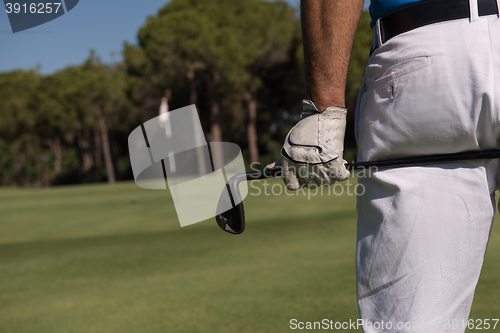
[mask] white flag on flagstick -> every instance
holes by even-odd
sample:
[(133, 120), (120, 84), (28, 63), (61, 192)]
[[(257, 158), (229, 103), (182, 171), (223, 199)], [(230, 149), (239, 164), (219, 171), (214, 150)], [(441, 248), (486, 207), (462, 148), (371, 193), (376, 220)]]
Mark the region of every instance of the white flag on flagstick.
[(159, 119), (160, 123), (165, 129), (165, 133), (168, 139), (172, 136), (169, 111), (168, 100), (165, 96), (162, 100), (159, 111)]
[[(165, 130), (165, 134), (167, 138), (171, 138), (172, 136), (170, 117), (169, 111), (168, 100), (165, 96), (162, 100), (159, 111), (159, 120), (160, 126), (164, 128)], [(176, 167), (174, 153), (169, 151), (168, 155), (169, 167), (171, 172), (174, 173), (176, 172)]]

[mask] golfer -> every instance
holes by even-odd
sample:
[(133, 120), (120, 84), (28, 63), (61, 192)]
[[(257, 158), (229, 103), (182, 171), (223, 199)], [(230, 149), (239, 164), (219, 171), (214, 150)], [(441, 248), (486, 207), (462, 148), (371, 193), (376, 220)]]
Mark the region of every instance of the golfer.
[[(284, 181), (290, 189), (328, 185), (347, 179), (350, 175), (343, 165), (343, 143), (347, 112), (356, 112), (356, 134), (360, 161), (500, 148), (500, 20), (497, 0), (373, 0), (370, 6), (374, 36), (374, 43), (356, 110), (346, 110), (344, 97), (348, 64), (354, 36), (363, 6), (363, 0), (303, 0), (301, 6), (306, 78), (306, 99), (303, 103), (302, 120), (290, 131), (283, 146), (281, 162), (284, 168)], [(359, 179), (367, 191), (358, 200), (358, 222), (356, 264), (358, 305), (364, 332), (464, 332), (487, 245), (495, 209), (494, 191), (498, 188), (498, 164), (496, 160), (474, 161), (392, 169), (380, 169), (369, 177)]]

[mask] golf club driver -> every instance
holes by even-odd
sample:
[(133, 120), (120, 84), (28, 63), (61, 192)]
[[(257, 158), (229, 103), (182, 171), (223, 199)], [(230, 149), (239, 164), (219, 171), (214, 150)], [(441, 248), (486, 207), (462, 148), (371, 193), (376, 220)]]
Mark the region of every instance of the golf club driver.
[[(245, 221), (244, 208), (239, 189), (239, 184), (245, 180), (256, 180), (272, 178), (281, 174), (281, 168), (271, 169), (257, 170), (244, 173), (240, 173), (233, 176), (226, 185), (230, 198), (232, 198), (232, 208), (216, 216), (217, 223), (222, 230), (232, 234), (241, 234), (245, 229)], [(432, 155), (409, 157), (372, 161), (365, 162), (347, 163), (345, 167), (349, 170), (354, 170), (372, 167), (381, 168), (389, 167), (393, 168), (436, 164), (459, 161), (491, 159), (500, 158), (500, 149), (476, 151), (448, 154)], [(222, 195), (217, 206), (220, 207), (225, 204), (226, 196)], [(236, 206), (233, 202), (239, 202)]]

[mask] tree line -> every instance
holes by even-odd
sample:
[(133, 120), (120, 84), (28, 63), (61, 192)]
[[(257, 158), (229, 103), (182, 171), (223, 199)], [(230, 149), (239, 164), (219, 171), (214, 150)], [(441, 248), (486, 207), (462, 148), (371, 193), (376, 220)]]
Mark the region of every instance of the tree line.
[[(302, 40), (297, 10), (283, 1), (245, 0), (171, 0), (139, 29), (137, 45), (125, 43), (122, 50), (123, 60), (115, 64), (104, 64), (93, 51), (83, 64), (66, 68), (50, 75), (41, 76), (36, 69), (25, 71), (20, 70), (0, 73), (0, 185), (41, 186), (123, 180), (132, 178), (127, 145), (128, 134), (139, 125), (157, 115), (162, 98), (168, 97), (171, 110), (192, 104), (196, 105), (207, 140), (233, 142), (241, 147), (248, 162), (268, 163), (278, 158), (282, 141), (289, 129), (299, 118), (304, 90)], [(347, 107), (351, 110), (348, 120), (352, 129), (357, 92), (361, 85), (372, 39), (368, 13), (364, 13), (356, 36), (350, 65), (346, 99)], [(352, 159), (355, 154), (354, 134), (351, 129), (347, 134), (346, 147)]]

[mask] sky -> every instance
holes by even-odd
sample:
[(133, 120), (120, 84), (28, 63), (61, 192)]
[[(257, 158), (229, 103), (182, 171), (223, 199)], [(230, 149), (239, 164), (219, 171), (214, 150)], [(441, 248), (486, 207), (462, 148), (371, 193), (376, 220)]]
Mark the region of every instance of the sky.
[[(98, 56), (106, 63), (113, 63), (121, 60), (121, 51), (125, 41), (135, 45), (138, 30), (146, 21), (148, 16), (156, 15), (159, 9), (166, 4), (169, 0), (80, 0), (77, 6), (65, 14), (54, 20), (22, 32), (12, 33), (12, 31), (4, 5), (0, 5), (0, 73), (17, 69), (26, 70), (36, 68), (44, 75), (51, 74), (68, 66), (81, 64), (89, 55), (91, 49), (95, 50)], [(291, 5), (298, 6), (299, 0), (287, 0)]]

